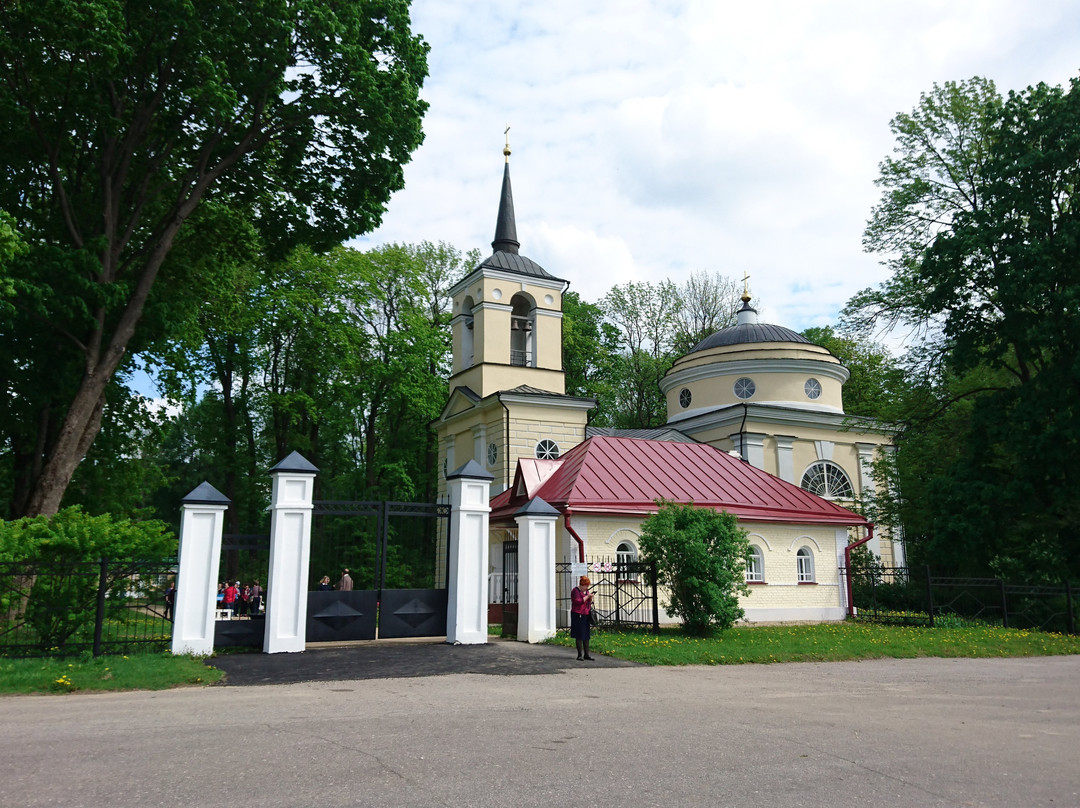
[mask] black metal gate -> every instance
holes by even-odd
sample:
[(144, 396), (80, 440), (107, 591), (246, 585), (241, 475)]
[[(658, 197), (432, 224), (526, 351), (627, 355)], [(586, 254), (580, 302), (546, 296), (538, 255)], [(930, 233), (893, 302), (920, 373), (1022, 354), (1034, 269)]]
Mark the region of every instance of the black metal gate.
[[(437, 586), (439, 538), (444, 539), (448, 579), (448, 529), (450, 510), (449, 504), (379, 501), (315, 501), (314, 506), (315, 528), (312, 539), (311, 573), (306, 636), (307, 642), (446, 636), (447, 589)], [(319, 591), (317, 582), (328, 576), (334, 589)], [(341, 588), (346, 568), (352, 581), (352, 590)], [(392, 522), (393, 517), (408, 517), (403, 521)], [(333, 576), (326, 574), (333, 567)]]

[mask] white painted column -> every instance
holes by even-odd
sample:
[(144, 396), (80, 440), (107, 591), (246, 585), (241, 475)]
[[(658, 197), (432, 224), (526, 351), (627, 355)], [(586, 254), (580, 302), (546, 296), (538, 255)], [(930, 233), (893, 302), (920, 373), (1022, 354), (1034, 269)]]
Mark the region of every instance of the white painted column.
[(458, 644), (486, 644), (488, 640), (487, 627), (487, 580), (489, 560), (489, 494), (493, 476), (474, 460), (470, 461), (446, 476), (451, 508), (449, 539), (449, 566), (447, 628), (447, 642)]
[(739, 452), (741, 458), (756, 468), (764, 470), (764, 440), (766, 436), (762, 433), (740, 432), (729, 436), (733, 442), (735, 450)]
[(272, 476), (270, 566), (268, 575), (264, 641), (264, 653), (301, 652), (305, 650), (311, 524), (313, 505), (313, 486), (318, 469), (296, 451), (270, 470)]
[(559, 512), (540, 497), (531, 500), (514, 515), (518, 526), (518, 556), (519, 570), (518, 585), (519, 607), (517, 640), (537, 644), (555, 636), (555, 556), (556, 522)]
[(782, 480), (796, 485), (793, 457), (793, 446), (795, 438), (790, 436), (775, 435), (778, 475)]
[(213, 652), (217, 583), (225, 512), (231, 501), (205, 481), (182, 500), (177, 580), (174, 601), (174, 618), (171, 648), (173, 654), (209, 655)]

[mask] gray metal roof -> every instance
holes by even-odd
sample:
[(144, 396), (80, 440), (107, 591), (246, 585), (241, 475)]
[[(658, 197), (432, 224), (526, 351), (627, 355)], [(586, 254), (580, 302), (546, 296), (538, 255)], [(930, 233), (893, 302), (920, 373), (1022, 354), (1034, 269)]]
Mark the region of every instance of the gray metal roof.
[(502, 251), (498, 251), (481, 262), (477, 268), (491, 268), (528, 276), (556, 280), (561, 280), (552, 275), (537, 263), (523, 255)]
[(597, 437), (614, 437), (692, 443), (699, 442), (676, 429), (668, 427), (633, 429), (626, 429), (586, 426), (586, 438)]
[(741, 344), (779, 342), (809, 344), (813, 343), (793, 330), (777, 325), (754, 323), (745, 323), (720, 330), (702, 340), (692, 348), (691, 353), (719, 347)]

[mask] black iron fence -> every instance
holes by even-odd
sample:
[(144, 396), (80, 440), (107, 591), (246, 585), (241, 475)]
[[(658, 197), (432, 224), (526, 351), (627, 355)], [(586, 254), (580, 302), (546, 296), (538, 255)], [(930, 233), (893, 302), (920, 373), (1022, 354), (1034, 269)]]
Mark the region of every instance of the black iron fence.
[(176, 559), (156, 561), (124, 561), (104, 559), (96, 561), (29, 561), (0, 563), (0, 656), (62, 656), (89, 650), (94, 656), (141, 647), (169, 648), (171, 640), (171, 606), (166, 599), (166, 593), (176, 576)]
[(1034, 585), (1007, 582), (1001, 579), (934, 576), (929, 567), (913, 570), (905, 568), (839, 569), (843, 578), (850, 581), (856, 620), (905, 625), (948, 626), (989, 624), (1053, 632), (1075, 634), (1078, 623), (1077, 607), (1070, 582), (1057, 585)]
[[(659, 632), (659, 607), (655, 563), (593, 558), (584, 568), (584, 573), (590, 578), (594, 609), (598, 614), (600, 625), (627, 626), (647, 626)], [(571, 605), (571, 591), (578, 583), (577, 576), (581, 574), (582, 565), (559, 561), (556, 565), (556, 610), (568, 615)]]

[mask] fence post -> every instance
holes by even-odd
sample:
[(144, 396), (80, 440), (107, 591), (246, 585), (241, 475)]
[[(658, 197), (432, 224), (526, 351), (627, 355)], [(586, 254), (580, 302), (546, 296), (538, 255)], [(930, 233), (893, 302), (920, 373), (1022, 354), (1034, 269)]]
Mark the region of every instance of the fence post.
[(272, 476), (270, 561), (267, 585), (267, 599), (263, 646), (264, 653), (287, 653), (304, 652), (306, 640), (311, 532), (314, 482), (318, 469), (295, 450), (270, 470)]
[(1065, 584), (1065, 588), (1067, 608), (1067, 626), (1069, 634), (1076, 634), (1072, 594), (1070, 581), (1066, 579)]
[(929, 627), (934, 628), (934, 609), (931, 576), (930, 565), (925, 565), (926, 576), (927, 600), (929, 619)]
[(93, 649), (92, 655), (96, 658), (102, 654), (102, 639), (105, 610), (108, 564), (107, 559), (103, 557), (98, 564), (100, 568), (97, 597)]
[(469, 461), (446, 476), (452, 510), (449, 531), (450, 577), (448, 581), (447, 642), (455, 644), (484, 644), (488, 643), (487, 624), (487, 577), (489, 570), (489, 501), (490, 487), (493, 477), (474, 460)]
[(659, 635), (658, 590), (657, 576), (658, 572), (655, 560), (651, 562), (651, 579), (652, 601), (653, 625), (653, 632)]
[(1004, 579), (998, 579), (1001, 598), (1002, 616), (1003, 628), (1009, 628), (1006, 586)]
[(174, 603), (171, 650), (173, 654), (209, 655), (213, 652), (215, 622), (216, 586), (220, 560), (224, 515), (231, 501), (207, 482), (203, 482), (182, 500), (178, 568)]
[(555, 636), (555, 589), (554, 572), (556, 521), (559, 512), (537, 496), (516, 512), (514, 516), (518, 526), (518, 622), (516, 639), (535, 644)]

